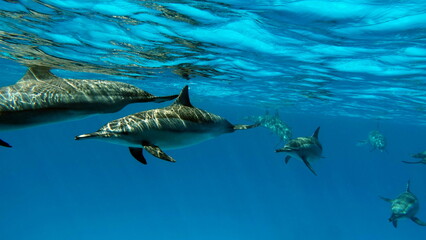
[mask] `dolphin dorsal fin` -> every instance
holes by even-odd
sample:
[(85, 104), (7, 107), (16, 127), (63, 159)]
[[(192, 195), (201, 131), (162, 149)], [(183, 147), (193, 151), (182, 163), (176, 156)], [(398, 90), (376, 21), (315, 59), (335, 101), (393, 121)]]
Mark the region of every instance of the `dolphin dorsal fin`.
[(49, 67), (37, 66), (33, 66), (29, 68), (26, 73), (19, 81), (43, 81), (55, 79), (60, 79), (60, 78), (51, 73)]
[(179, 95), (175, 101), (174, 101), (173, 105), (181, 105), (189, 107), (193, 107), (190, 101), (189, 97), (188, 86), (185, 86), (181, 91)]
[(411, 193), (410, 188), (410, 180), (408, 180), (406, 188), (406, 192), (407, 192)]
[(318, 136), (320, 128), (319, 126), (315, 131), (312, 136), (313, 137), (317, 139), (318, 139)]

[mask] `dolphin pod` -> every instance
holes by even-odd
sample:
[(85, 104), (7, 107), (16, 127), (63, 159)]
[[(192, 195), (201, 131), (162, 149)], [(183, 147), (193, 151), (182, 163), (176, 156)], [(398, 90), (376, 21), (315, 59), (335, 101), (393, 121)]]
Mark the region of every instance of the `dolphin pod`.
[[(10, 130), (23, 128), (43, 124), (81, 118), (94, 114), (109, 113), (117, 112), (128, 104), (140, 102), (162, 102), (174, 99), (177, 95), (158, 97), (151, 94), (135, 86), (121, 82), (100, 80), (68, 79), (61, 78), (51, 73), (48, 67), (35, 66), (29, 68), (25, 75), (14, 85), (2, 87), (0, 89), (0, 130)], [(0, 139), (0, 145), (6, 147), (11, 147), (9, 144)]]
[(116, 144), (124, 145), (128, 147), (132, 156), (143, 164), (148, 164), (143, 154), (143, 149), (158, 158), (172, 162), (176, 162), (173, 158), (165, 153), (162, 149), (171, 149), (180, 148), (196, 144), (215, 137), (225, 133), (230, 133), (239, 130), (256, 127), (260, 124), (248, 125), (233, 125), (225, 119), (219, 116), (195, 107), (190, 102), (188, 91), (188, 86), (185, 86), (173, 104), (164, 108), (154, 109), (133, 114), (110, 122), (105, 125), (95, 132), (87, 134), (83, 134), (75, 137), (76, 140), (87, 139), (96, 139)]

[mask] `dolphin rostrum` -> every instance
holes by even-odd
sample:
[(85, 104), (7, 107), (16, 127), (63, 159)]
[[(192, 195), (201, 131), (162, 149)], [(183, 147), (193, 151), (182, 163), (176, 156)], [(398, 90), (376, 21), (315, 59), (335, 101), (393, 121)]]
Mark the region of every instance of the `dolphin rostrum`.
[(143, 155), (143, 149), (158, 158), (172, 162), (176, 162), (173, 158), (163, 152), (163, 149), (171, 149), (180, 148), (196, 144), (215, 137), (225, 133), (230, 133), (236, 130), (248, 129), (259, 126), (258, 124), (250, 125), (233, 125), (225, 119), (219, 116), (195, 107), (190, 102), (188, 91), (188, 86), (185, 86), (174, 103), (167, 107), (140, 112), (112, 121), (108, 123), (95, 132), (87, 134), (83, 134), (75, 137), (76, 140), (93, 138), (117, 144), (128, 146), (132, 156), (140, 162), (146, 164), (146, 160)]
[(310, 163), (315, 160), (321, 158), (322, 150), (322, 146), (318, 139), (318, 136), (320, 128), (319, 126), (311, 137), (299, 137), (291, 140), (280, 149), (277, 149), (276, 152), (285, 152), (288, 154), (285, 159), (286, 165), (292, 156), (293, 157), (301, 159), (314, 175), (317, 175)]
[(391, 208), (392, 214), (389, 220), (393, 225), (396, 229), (398, 219), (403, 218), (408, 218), (417, 224), (421, 226), (426, 226), (426, 223), (422, 221), (415, 216), (419, 209), (419, 205), (417, 197), (410, 191), (410, 181), (408, 181), (406, 191), (398, 196), (396, 199), (392, 199), (381, 197), (380, 198), (386, 201), (391, 203)]
[[(85, 117), (93, 114), (108, 113), (116, 112), (131, 103), (142, 102), (161, 102), (174, 99), (177, 95), (158, 97), (127, 83), (113, 81), (95, 80), (87, 80), (67, 79), (61, 78), (51, 73), (48, 67), (35, 66), (29, 68), (25, 75), (14, 85), (2, 87), (0, 89), (0, 130), (12, 130), (41, 124), (61, 121)], [(11, 147), (5, 142), (0, 140), (0, 146)]]

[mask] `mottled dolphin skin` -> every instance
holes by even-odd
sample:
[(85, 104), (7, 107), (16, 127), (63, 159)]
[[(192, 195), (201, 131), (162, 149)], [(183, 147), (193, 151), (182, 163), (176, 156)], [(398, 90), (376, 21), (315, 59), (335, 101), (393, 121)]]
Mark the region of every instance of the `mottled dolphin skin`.
[(419, 161), (412, 162), (410, 161), (401, 161), (408, 164), (426, 164), (426, 151), (422, 151), (424, 152), (417, 153), (412, 155), (413, 158), (418, 158), (422, 160)]
[(280, 117), (278, 111), (273, 115), (269, 114), (267, 111), (265, 115), (257, 116), (249, 116), (244, 119), (247, 119), (253, 121), (260, 124), (260, 126), (262, 126), (269, 129), (275, 134), (283, 141), (286, 142), (292, 138), (292, 132), (290, 128)]
[(218, 136), (225, 133), (230, 133), (236, 130), (247, 129), (257, 127), (259, 124), (249, 125), (233, 125), (225, 119), (219, 116), (195, 107), (190, 102), (188, 91), (188, 86), (185, 86), (174, 103), (167, 107), (140, 112), (109, 122), (97, 131), (92, 133), (80, 135), (75, 137), (76, 140), (85, 139), (96, 139), (116, 144), (128, 146), (132, 156), (143, 164), (148, 164), (143, 155), (143, 148), (154, 156), (167, 161), (176, 162), (173, 158), (163, 152), (163, 149), (170, 149), (181, 148), (199, 143)]
[(285, 152), (288, 154), (285, 159), (286, 165), (292, 156), (293, 157), (301, 159), (314, 175), (317, 175), (310, 163), (320, 158), (321, 158), (323, 148), (321, 144), (318, 139), (318, 136), (320, 128), (319, 126), (311, 137), (300, 137), (290, 140), (283, 148), (275, 150), (278, 152)]
[(389, 220), (393, 225), (396, 229), (398, 219), (403, 218), (408, 218), (417, 224), (421, 226), (426, 226), (426, 223), (422, 221), (415, 216), (419, 209), (419, 205), (417, 197), (410, 191), (410, 181), (408, 181), (406, 191), (398, 196), (396, 199), (392, 199), (381, 197), (380, 198), (386, 201), (391, 203), (391, 208), (392, 214)]
[[(155, 96), (132, 85), (122, 82), (98, 80), (88, 80), (66, 79), (55, 76), (51, 73), (49, 68), (45, 67), (36, 66), (30, 67), (24, 76), (16, 84), (0, 88), (0, 130), (10, 130), (33, 126), (48, 123), (81, 118), (94, 114), (117, 112), (130, 103), (143, 102), (161, 102), (174, 99), (177, 95), (161, 97)], [(0, 145), (8, 147), (8, 144), (0, 140)]]
[(370, 131), (367, 139), (365, 140), (359, 141), (358, 144), (359, 146), (363, 145), (368, 144), (372, 147), (371, 151), (376, 150), (378, 150), (382, 152), (385, 151), (386, 146), (387, 144), (385, 136), (379, 131), (377, 130), (372, 130), (374, 131)]

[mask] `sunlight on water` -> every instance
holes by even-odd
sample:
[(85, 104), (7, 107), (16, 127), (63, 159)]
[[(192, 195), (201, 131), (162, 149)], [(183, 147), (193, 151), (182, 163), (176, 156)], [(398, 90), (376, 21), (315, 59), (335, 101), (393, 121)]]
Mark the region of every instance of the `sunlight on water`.
[[(199, 84), (206, 97), (212, 95), (226, 97), (226, 102), (234, 105), (253, 102), (262, 108), (285, 108), (291, 103), (296, 111), (306, 111), (328, 116), (350, 115), (359, 118), (385, 118), (425, 125), (426, 121), (415, 116), (423, 114), (426, 56), (424, 25), (426, 14), (423, 10), (426, 6), (423, 1), (386, 1), (386, 5), (371, 1), (250, 1), (205, 2), (201, 1), (122, 1), (7, 1), (0, 4), (0, 56), (25, 65), (40, 65), (74, 71), (98, 73), (148, 80), (154, 84), (189, 79), (191, 84)], [(224, 83), (228, 91), (222, 91)]]

